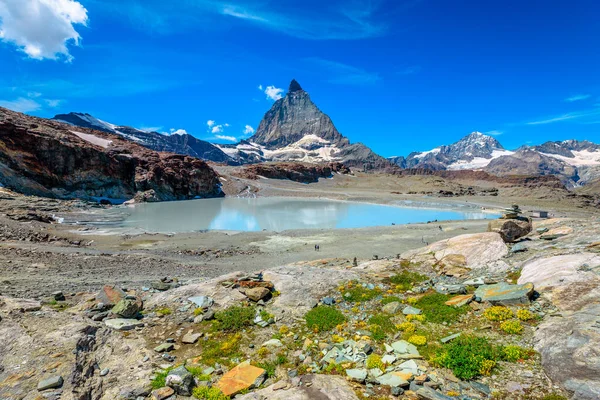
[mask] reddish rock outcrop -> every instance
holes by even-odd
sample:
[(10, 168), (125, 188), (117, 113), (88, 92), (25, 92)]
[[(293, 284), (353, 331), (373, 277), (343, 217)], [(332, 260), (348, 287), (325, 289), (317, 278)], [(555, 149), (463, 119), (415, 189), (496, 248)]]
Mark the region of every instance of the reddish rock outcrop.
[(154, 201), (190, 199), (196, 197), (212, 197), (221, 195), (218, 177), (212, 168), (201, 160), (186, 156), (152, 151), (112, 134), (68, 125), (49, 120), (29, 116), (0, 108), (0, 183), (15, 190), (26, 194), (57, 198), (110, 199), (127, 200), (136, 196)]
[(244, 167), (236, 175), (246, 178), (253, 179), (258, 179), (260, 176), (273, 179), (287, 179), (298, 182), (307, 183), (317, 182), (319, 178), (326, 178), (331, 177), (334, 172), (344, 174), (350, 173), (350, 169), (341, 163), (335, 162), (334, 163), (322, 164), (294, 163), (272, 163), (256, 164)]

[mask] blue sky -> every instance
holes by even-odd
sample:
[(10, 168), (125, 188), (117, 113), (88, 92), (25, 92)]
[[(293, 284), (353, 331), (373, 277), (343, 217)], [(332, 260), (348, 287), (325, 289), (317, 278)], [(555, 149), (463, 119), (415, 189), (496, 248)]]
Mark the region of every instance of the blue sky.
[(182, 129), (200, 138), (225, 143), (249, 136), (279, 94), (284, 94), (292, 78), (296, 78), (322, 110), (330, 115), (339, 130), (353, 142), (363, 142), (383, 156), (402, 155), (453, 142), (472, 131), (491, 132), (509, 149), (523, 144), (574, 138), (600, 142), (600, 3), (590, 0), (464, 1), (430, 0), (352, 0), (348, 1), (282, 0), (0, 0), (0, 105), (44, 117), (71, 111), (85, 112), (114, 123), (169, 132)]

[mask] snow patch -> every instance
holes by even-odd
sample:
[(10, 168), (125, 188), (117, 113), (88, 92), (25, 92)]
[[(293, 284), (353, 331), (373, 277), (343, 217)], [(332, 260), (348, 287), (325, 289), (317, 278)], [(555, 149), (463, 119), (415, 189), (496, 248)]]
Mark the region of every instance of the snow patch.
[(446, 167), (449, 170), (475, 170), (484, 168), (494, 159), (498, 158), (502, 156), (507, 156), (515, 154), (513, 151), (505, 150), (493, 150), (490, 160), (482, 157), (474, 157), (472, 161), (460, 160)]
[(591, 152), (588, 150), (583, 150), (581, 151), (571, 151), (575, 157), (566, 157), (561, 155), (544, 153), (539, 153), (546, 156), (551, 157), (564, 162), (569, 165), (574, 166), (591, 166), (600, 165), (600, 151)]
[(99, 146), (104, 148), (108, 148), (113, 142), (110, 140), (104, 139), (91, 134), (88, 134), (76, 131), (69, 131), (85, 141), (94, 145)]
[(437, 154), (439, 153), (441, 149), (439, 147), (428, 151), (422, 152), (414, 156), (414, 158), (420, 159), (424, 157), (429, 154)]

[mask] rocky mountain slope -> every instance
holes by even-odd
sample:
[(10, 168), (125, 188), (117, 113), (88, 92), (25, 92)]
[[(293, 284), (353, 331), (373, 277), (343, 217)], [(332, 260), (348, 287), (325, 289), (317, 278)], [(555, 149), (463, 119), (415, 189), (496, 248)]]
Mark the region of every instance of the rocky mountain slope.
[(447, 146), (441, 146), (426, 152), (413, 152), (407, 157), (393, 157), (388, 159), (401, 167), (411, 169), (446, 170), (483, 170), (498, 176), (519, 175), (539, 176), (544, 175), (557, 175), (565, 185), (571, 188), (583, 185), (600, 177), (600, 145), (587, 141), (568, 140), (560, 142), (547, 142), (541, 145), (533, 146), (523, 146), (515, 151), (506, 150), (496, 139), (478, 132), (473, 132), (457, 142)]
[(235, 164), (235, 162), (216, 146), (211, 143), (204, 141), (186, 133), (182, 134), (174, 134), (168, 135), (150, 131), (145, 131), (130, 127), (115, 125), (98, 119), (89, 114), (72, 112), (68, 114), (58, 114), (52, 119), (62, 122), (81, 127), (99, 130), (120, 135), (126, 139), (153, 150), (168, 152), (190, 156), (205, 160), (222, 163)]
[(360, 143), (353, 144), (337, 130), (329, 116), (325, 114), (314, 104), (309, 95), (297, 82), (293, 79), (285, 97), (275, 102), (271, 109), (266, 113), (255, 134), (249, 139), (237, 145), (218, 146), (231, 157), (242, 162), (273, 161), (325, 162), (337, 161), (349, 166), (367, 169), (380, 169), (392, 166), (389, 162), (376, 154), (366, 146)]
[(0, 183), (21, 193), (58, 198), (76, 198), (115, 201), (123, 201), (136, 197), (141, 200), (153, 201), (190, 199), (197, 197), (211, 197), (221, 195), (217, 173), (204, 162), (196, 158), (152, 151), (122, 138), (117, 135), (80, 127), (69, 129), (68, 125), (51, 120), (32, 117), (0, 108)]

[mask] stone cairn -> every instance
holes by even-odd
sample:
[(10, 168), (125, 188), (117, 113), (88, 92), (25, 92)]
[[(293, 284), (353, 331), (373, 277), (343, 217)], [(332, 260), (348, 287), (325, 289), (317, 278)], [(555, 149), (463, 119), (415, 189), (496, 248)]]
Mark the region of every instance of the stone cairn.
[(515, 204), (510, 207), (503, 210), (503, 214), (502, 219), (518, 219), (520, 214), (522, 214), (522, 210), (520, 209), (518, 205)]

